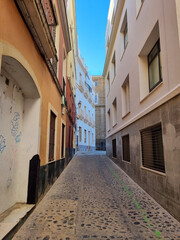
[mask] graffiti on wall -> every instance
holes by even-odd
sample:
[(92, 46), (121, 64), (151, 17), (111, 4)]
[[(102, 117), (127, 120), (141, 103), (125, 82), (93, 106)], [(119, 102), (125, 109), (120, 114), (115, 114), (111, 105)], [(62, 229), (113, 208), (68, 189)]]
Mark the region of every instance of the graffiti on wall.
[(13, 177), (14, 163), (18, 156), (17, 157), (18, 152), (18, 148), (17, 150), (16, 146), (11, 145), (10, 147), (9, 145), (9, 150), (10, 150), (8, 154), (7, 154), (5, 159), (7, 159), (5, 160), (9, 162), (8, 170), (7, 179), (6, 185), (8, 189), (9, 187), (10, 189), (10, 185), (11, 186), (13, 181)]
[(20, 115), (17, 111), (16, 113), (15, 111), (13, 119), (11, 121), (11, 133), (13, 137), (17, 137), (16, 136), (18, 132), (19, 126), (20, 122), (19, 124), (20, 120)]
[(5, 138), (1, 135), (0, 136), (0, 153), (2, 153), (6, 147), (6, 142)]
[(17, 112), (15, 112), (12, 120), (11, 121), (11, 133), (14, 138), (15, 138), (15, 142), (18, 143), (22, 142), (21, 141), (22, 132), (20, 131), (19, 133), (20, 121), (20, 114)]
[(20, 132), (15, 138), (15, 142), (18, 143), (22, 140), (21, 139), (22, 132)]

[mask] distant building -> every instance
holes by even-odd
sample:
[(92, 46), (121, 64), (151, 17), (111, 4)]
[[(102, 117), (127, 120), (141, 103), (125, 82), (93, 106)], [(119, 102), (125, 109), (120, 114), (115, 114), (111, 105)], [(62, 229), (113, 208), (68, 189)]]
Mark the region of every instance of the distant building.
[(116, 163), (165, 208), (174, 216), (180, 220), (180, 82), (179, 78), (180, 74), (180, 1), (176, 0), (172, 1), (142, 0), (111, 0), (108, 17), (106, 32), (106, 57), (103, 75), (105, 77), (106, 85), (106, 139), (107, 155), (113, 159)]
[(105, 102), (105, 81), (103, 76), (93, 76), (92, 79), (94, 83), (95, 87), (95, 117), (96, 135), (96, 150), (101, 150), (105, 151), (106, 149), (106, 121)]
[(92, 80), (92, 77), (89, 75), (88, 70), (85, 64), (84, 59), (81, 58), (80, 53), (78, 50), (78, 54), (76, 57), (76, 71), (77, 77), (76, 86), (76, 107), (77, 111), (76, 132), (76, 150), (79, 151), (86, 151), (95, 150), (95, 107), (94, 98), (95, 100), (94, 84)]

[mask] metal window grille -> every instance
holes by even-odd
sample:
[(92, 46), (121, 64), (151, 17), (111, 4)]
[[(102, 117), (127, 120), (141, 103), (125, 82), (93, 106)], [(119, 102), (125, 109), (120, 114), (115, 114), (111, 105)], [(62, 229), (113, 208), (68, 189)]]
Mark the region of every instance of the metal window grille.
[(112, 140), (112, 149), (113, 157), (116, 158), (117, 158), (116, 145), (116, 139)]
[(144, 167), (148, 168), (161, 172), (165, 173), (164, 155), (163, 150), (162, 130), (161, 124), (159, 124), (141, 131), (141, 136), (142, 156), (142, 163)]
[(123, 160), (129, 162), (130, 162), (130, 148), (129, 135), (126, 135), (122, 137), (122, 141), (123, 155)]

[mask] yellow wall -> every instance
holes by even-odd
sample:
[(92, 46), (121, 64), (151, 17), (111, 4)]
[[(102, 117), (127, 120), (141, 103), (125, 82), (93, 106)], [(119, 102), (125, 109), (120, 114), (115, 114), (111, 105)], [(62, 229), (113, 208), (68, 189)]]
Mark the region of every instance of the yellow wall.
[(32, 37), (29, 32), (18, 11), (14, 1), (10, 0), (1, 0), (0, 3), (1, 14), (0, 15), (0, 43), (1, 41), (0, 50), (1, 54), (8, 55), (13, 57), (20, 61), (20, 62), (26, 69), (30, 74), (35, 82), (36, 85), (40, 92), (42, 102), (41, 113), (41, 120), (40, 127), (41, 131), (40, 144), (40, 153), (41, 165), (47, 164), (47, 147), (48, 125), (49, 103), (55, 109), (58, 115), (57, 118), (57, 140), (56, 159), (60, 159), (60, 153), (61, 131), (61, 97), (59, 92), (51, 76), (45, 63), (33, 41)]

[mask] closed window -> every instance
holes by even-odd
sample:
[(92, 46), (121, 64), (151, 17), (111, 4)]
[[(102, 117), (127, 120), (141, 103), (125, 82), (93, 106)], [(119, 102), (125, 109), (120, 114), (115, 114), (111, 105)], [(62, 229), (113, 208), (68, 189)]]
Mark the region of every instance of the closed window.
[(161, 72), (161, 67), (160, 50), (160, 41), (158, 40), (154, 47), (152, 49), (148, 56), (148, 63), (149, 81), (149, 90), (151, 91), (162, 81)]
[(115, 158), (117, 158), (116, 147), (116, 139), (113, 139), (112, 142), (112, 156)]
[(95, 94), (95, 104), (98, 104), (98, 94)]
[(56, 116), (51, 110), (50, 117), (50, 125), (49, 140), (49, 161), (53, 161), (54, 159), (55, 143), (55, 126), (56, 120)]
[(128, 28), (127, 21), (124, 29), (124, 50), (126, 48), (128, 41)]
[(113, 125), (114, 127), (117, 123), (117, 102), (116, 98), (115, 98), (112, 104), (113, 114)]
[(148, 168), (161, 172), (165, 172), (164, 156), (163, 149), (162, 130), (161, 124), (157, 124), (159, 125), (156, 125), (141, 131), (141, 137), (142, 157), (142, 163), (144, 167)]
[(130, 96), (129, 81), (129, 75), (128, 75), (124, 82), (122, 86), (122, 113), (123, 117), (127, 115), (130, 111)]
[(83, 141), (82, 140), (82, 129), (83, 128), (79, 127), (79, 142)]
[(86, 130), (84, 130), (84, 143), (86, 143)]
[(123, 155), (123, 160), (129, 162), (130, 162), (130, 146), (129, 139), (129, 135), (126, 135), (122, 137), (122, 141)]

